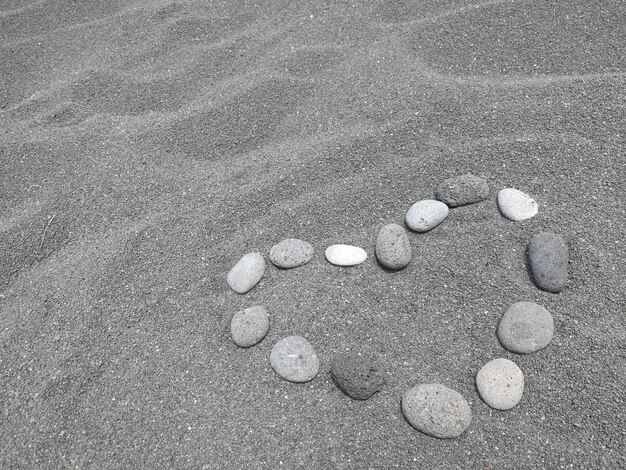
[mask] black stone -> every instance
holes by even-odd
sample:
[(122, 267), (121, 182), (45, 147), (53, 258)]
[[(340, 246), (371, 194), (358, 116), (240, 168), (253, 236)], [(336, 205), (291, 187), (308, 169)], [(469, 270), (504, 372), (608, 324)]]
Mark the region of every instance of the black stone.
[(372, 359), (353, 353), (342, 353), (335, 356), (331, 364), (331, 375), (338, 388), (353, 399), (362, 400), (366, 400), (382, 388), (384, 381), (384, 371)]
[(450, 207), (457, 207), (482, 201), (488, 197), (489, 193), (489, 188), (487, 183), (484, 179), (474, 175), (468, 174), (444, 180), (438, 187), (436, 193), (436, 198)]
[(542, 232), (532, 237), (529, 243), (527, 252), (530, 269), (535, 284), (542, 290), (555, 293), (562, 291), (566, 286), (568, 278), (569, 249), (564, 239), (560, 236), (554, 233), (548, 232)]

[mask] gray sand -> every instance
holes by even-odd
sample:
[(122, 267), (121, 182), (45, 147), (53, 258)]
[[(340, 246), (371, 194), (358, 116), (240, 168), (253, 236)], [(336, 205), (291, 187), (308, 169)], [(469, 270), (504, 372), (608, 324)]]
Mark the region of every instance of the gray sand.
[[(299, 468), (617, 468), (624, 465), (626, 247), (624, 125), (624, 27), (621, 2), (465, 1), (292, 2), (194, 1), (5, 1), (0, 8), (0, 468)], [(410, 235), (415, 261), (392, 276), (372, 259), (352, 269), (336, 268), (323, 259), (324, 248), (334, 243), (352, 243), (373, 253), (378, 227), (400, 222), (414, 201), (431, 198), (442, 180), (467, 172), (483, 176), (492, 190), (487, 201), (453, 210), (436, 231)], [(515, 359), (527, 378), (523, 402), (504, 415), (494, 412), (479, 399), (473, 380), (478, 369), (493, 357), (509, 357), (494, 333), (507, 306), (522, 300), (540, 303), (554, 315), (556, 335), (548, 349)], [(456, 441), (442, 442), (414, 430), (402, 416), (399, 397), (414, 384), (437, 382), (459, 391), (472, 404), (473, 425)], [(294, 271), (282, 271), (270, 266), (258, 286), (242, 297), (224, 283), (227, 272), (244, 253), (268, 250), (286, 237), (304, 238), (317, 249), (313, 261)], [(557, 295), (537, 290), (526, 271), (525, 244), (539, 231), (557, 231), (569, 241), (571, 265), (568, 289)], [(386, 386), (365, 403), (350, 401), (335, 387), (328, 371), (332, 357), (349, 348), (384, 359)], [(308, 384), (292, 385), (273, 372), (267, 360), (273, 343), (290, 334), (306, 336), (322, 361), (319, 376)], [(235, 346), (229, 334), (232, 312), (261, 303), (272, 313), (272, 327), (265, 341), (247, 351)], [(522, 188), (539, 202), (541, 213), (522, 224), (512, 224), (498, 213), (496, 191), (510, 186)]]

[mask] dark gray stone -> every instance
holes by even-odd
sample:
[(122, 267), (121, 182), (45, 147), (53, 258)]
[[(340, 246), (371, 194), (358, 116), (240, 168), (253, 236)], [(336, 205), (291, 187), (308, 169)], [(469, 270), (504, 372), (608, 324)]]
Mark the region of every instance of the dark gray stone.
[(312, 259), (314, 251), (311, 244), (302, 240), (290, 238), (283, 240), (271, 248), (269, 255), (271, 262), (278, 267), (288, 269), (298, 267), (307, 263)]
[(410, 262), (412, 258), (412, 252), (409, 238), (404, 228), (396, 224), (390, 224), (383, 227), (379, 233), (376, 244), (376, 254), (377, 258), (382, 265), (389, 269), (396, 270), (406, 267)]
[(554, 325), (553, 318), (549, 311), (540, 305), (532, 302), (517, 302), (509, 307), (500, 321), (498, 328), (497, 335), (503, 347), (508, 350), (515, 353), (528, 354), (538, 351), (546, 347), (552, 339), (554, 332)]
[(487, 183), (484, 179), (474, 175), (468, 174), (444, 180), (438, 187), (436, 193), (436, 197), (450, 207), (457, 207), (482, 201), (488, 197), (489, 193), (489, 188)]
[(555, 293), (561, 292), (566, 286), (568, 278), (569, 249), (564, 239), (560, 236), (554, 233), (548, 232), (542, 232), (532, 237), (529, 243), (527, 252), (529, 264), (533, 279), (536, 285), (543, 290)]
[(354, 353), (342, 353), (335, 356), (331, 364), (330, 372), (333, 379), (339, 389), (352, 398), (359, 400), (367, 400), (375, 393), (381, 389), (384, 383), (384, 373), (380, 367), (371, 359)]

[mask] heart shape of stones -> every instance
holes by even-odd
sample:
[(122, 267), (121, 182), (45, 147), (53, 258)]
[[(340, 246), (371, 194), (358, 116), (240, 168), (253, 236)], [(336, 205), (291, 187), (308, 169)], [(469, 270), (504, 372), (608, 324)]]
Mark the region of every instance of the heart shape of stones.
[[(439, 438), (455, 438), (464, 433), (471, 423), (472, 415), (468, 402), (460, 393), (441, 384), (418, 384), (402, 396), (402, 413), (412, 426), (426, 434)], [(448, 217), (450, 209), (484, 201), (489, 195), (489, 186), (483, 178), (468, 174), (444, 180), (436, 189), (436, 200), (421, 200), (411, 206), (405, 216), (405, 223), (413, 232), (422, 233), (432, 230)], [(554, 323), (551, 313), (543, 307), (531, 302), (517, 302), (509, 307), (501, 319), (497, 331), (498, 339), (504, 348), (515, 354), (532, 354), (548, 346), (554, 334)], [(549, 232), (541, 232), (532, 237), (527, 248), (527, 257), (533, 281), (537, 287), (547, 292), (558, 293), (566, 287), (568, 278), (569, 250), (564, 238)], [(521, 401), (525, 387), (523, 371), (513, 362), (504, 358), (496, 358), (484, 365), (476, 375), (476, 389), (486, 405), (499, 410), (510, 410)], [(358, 353), (343, 353), (335, 356), (330, 367), (331, 377), (339, 389), (355, 400), (366, 400), (382, 389), (385, 381), (384, 370), (375, 359)], [(277, 374), (289, 381), (299, 383), (310, 381), (318, 375), (320, 361), (313, 347), (303, 336), (288, 336), (275, 343), (270, 355), (270, 364)], [(388, 224), (381, 229), (376, 240), (376, 257), (380, 264), (391, 271), (403, 269), (411, 262), (412, 254), (409, 236), (404, 228), (397, 224)], [(231, 322), (231, 335), (236, 345), (243, 348), (251, 347), (263, 340), (269, 329), (271, 319), (263, 306), (255, 306), (236, 312)], [(227, 283), (237, 294), (246, 294), (259, 283), (266, 270), (266, 261), (261, 253), (248, 253), (241, 258), (228, 273)], [(290, 237), (271, 247), (269, 260), (279, 269), (293, 269), (307, 264), (314, 257), (314, 248), (310, 243)], [(498, 192), (497, 203), (502, 216), (517, 223), (532, 218), (538, 213), (538, 205), (532, 197), (516, 189), (506, 188)], [(345, 267), (359, 265), (367, 260), (367, 253), (360, 247), (338, 244), (326, 248), (325, 257), (332, 264)]]

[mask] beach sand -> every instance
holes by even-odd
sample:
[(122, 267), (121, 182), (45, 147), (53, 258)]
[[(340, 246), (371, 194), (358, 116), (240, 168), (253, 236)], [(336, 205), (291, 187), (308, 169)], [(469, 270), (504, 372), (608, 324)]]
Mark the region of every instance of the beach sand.
[[(526, 468), (618, 468), (624, 466), (625, 420), (626, 164), (624, 134), (626, 58), (623, 7), (620, 1), (415, 1), (329, 2), (3, 0), (0, 8), (0, 468), (341, 468), (517, 469)], [(484, 177), (492, 190), (485, 202), (452, 210), (446, 222), (427, 234), (410, 234), (414, 262), (398, 273), (385, 272), (374, 260), (375, 237), (383, 224), (403, 222), (406, 211), (418, 199), (431, 198), (441, 180), (468, 172)], [(402, 416), (399, 399), (410, 386), (437, 381), (462, 393), (471, 404), (474, 419), (468, 431), (457, 440), (438, 440), (416, 431)], [(554, 315), (556, 335), (547, 349), (526, 357), (502, 349), (495, 334), (500, 316), (517, 301), (537, 301)], [(311, 263), (291, 271), (270, 266), (260, 284), (243, 297), (226, 285), (226, 274), (242, 255), (254, 250), (267, 254), (272, 245), (289, 236), (308, 240), (317, 250)], [(525, 250), (530, 237), (543, 229), (557, 232), (569, 242), (571, 263), (568, 289), (557, 295), (538, 290), (527, 273)], [(335, 387), (328, 371), (333, 354), (348, 350), (375, 354), (386, 367), (386, 386), (366, 402), (354, 402)], [(510, 412), (493, 411), (478, 397), (473, 378), (482, 365), (497, 356), (515, 360), (526, 376), (523, 401)], [(306, 336), (322, 362), (318, 378), (306, 384), (287, 383), (270, 368), (268, 356), (275, 341), (292, 334)], [(266, 340), (249, 350), (234, 346), (228, 328), (237, 309), (263, 304), (272, 318)], [(519, 224), (502, 218), (495, 203), (497, 191), (508, 186), (527, 192), (539, 202), (539, 215)], [(359, 244), (371, 255), (364, 265), (340, 269), (324, 261), (324, 248), (333, 243)]]

